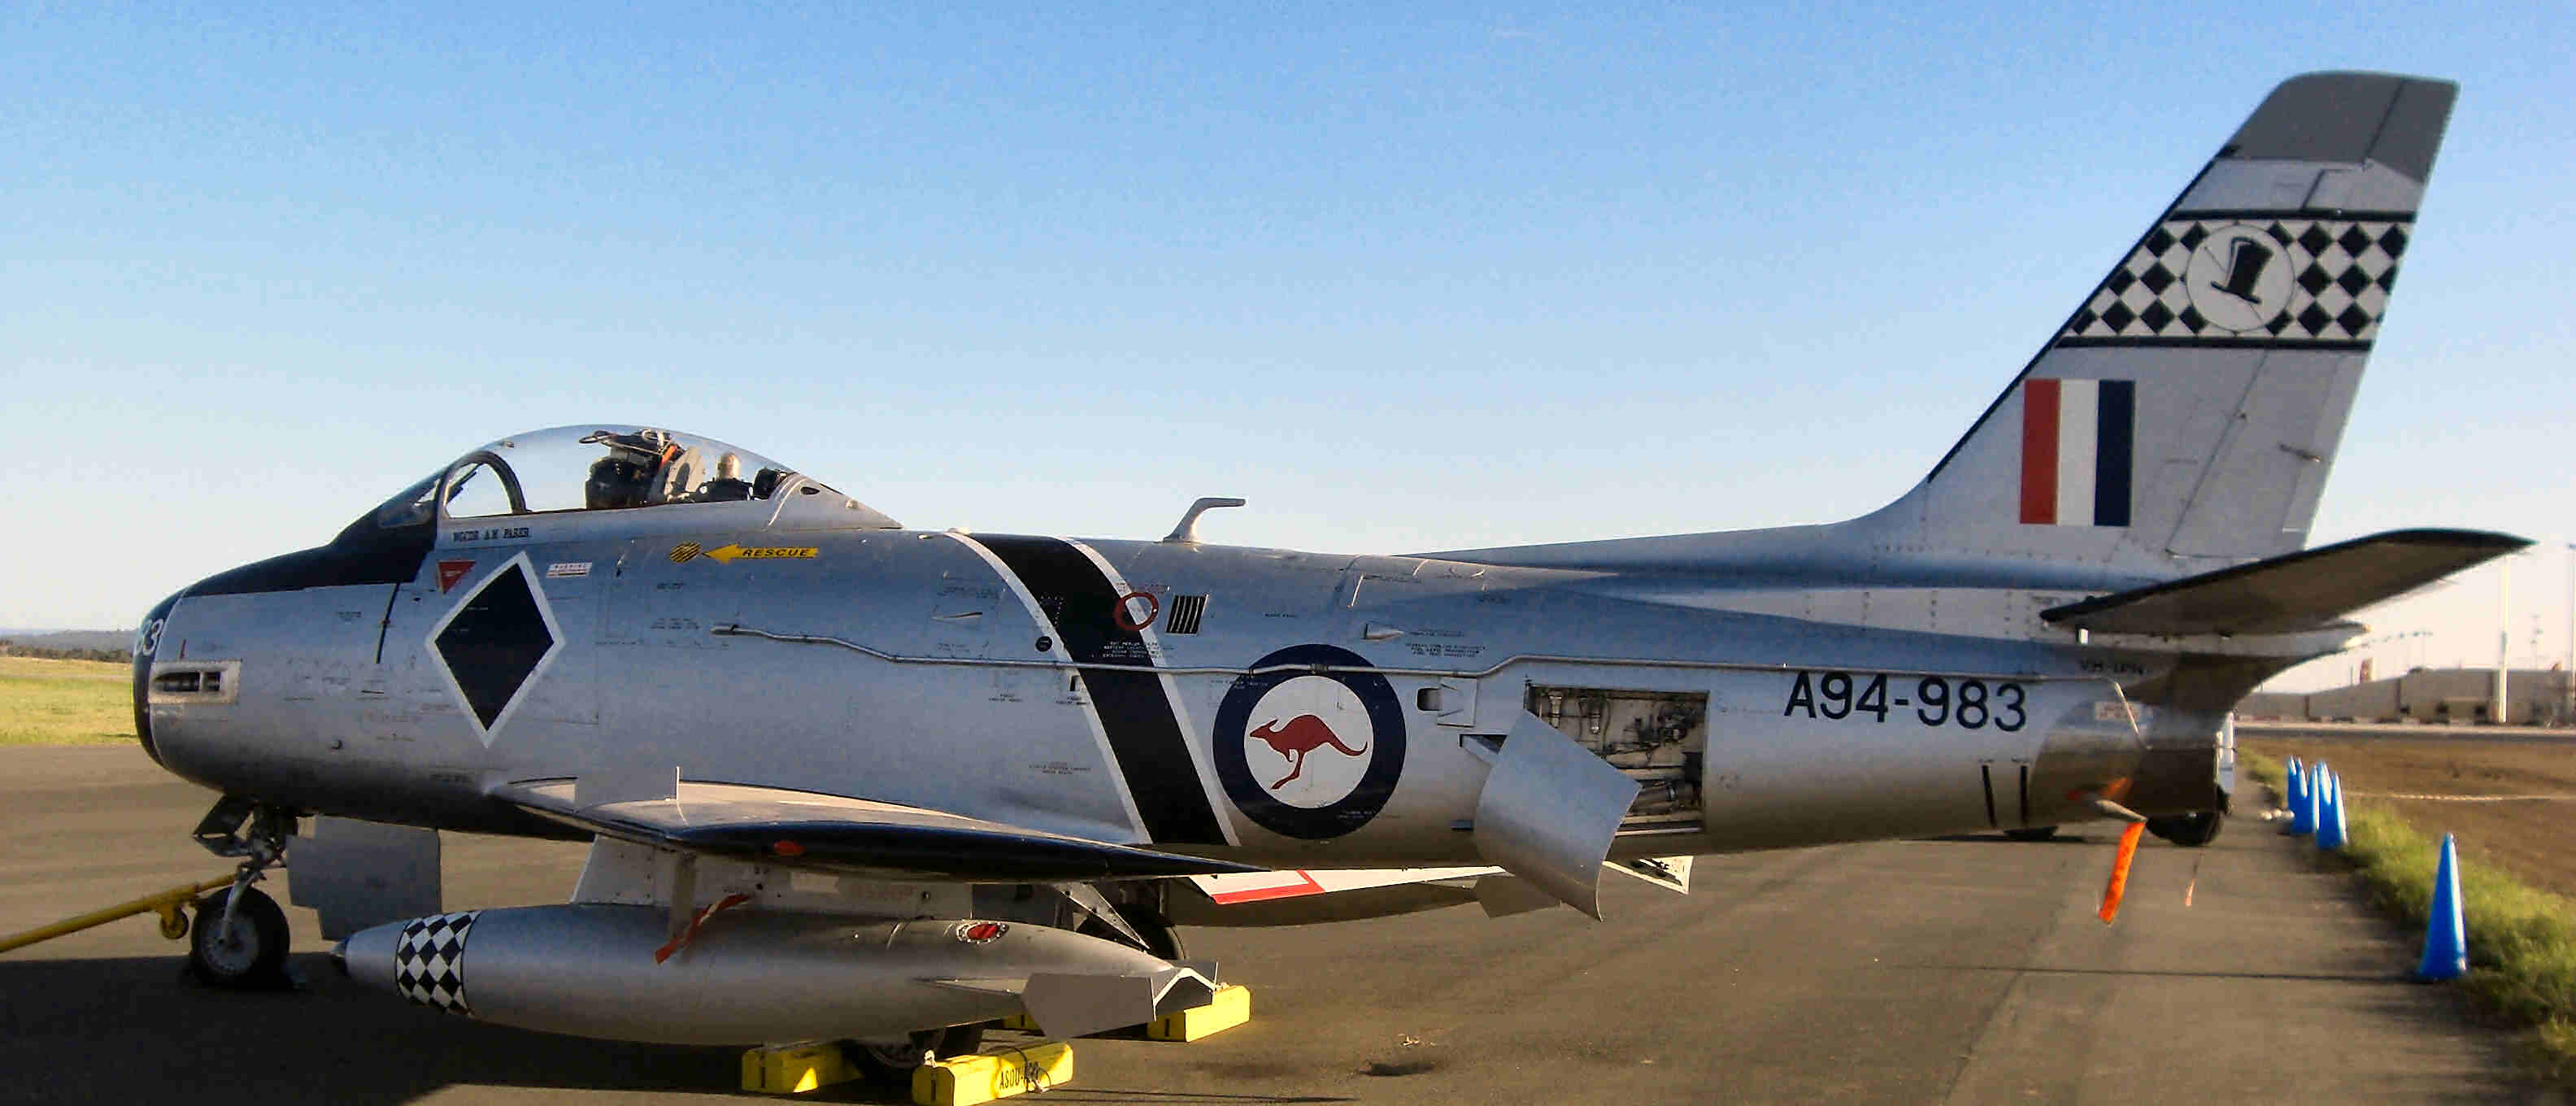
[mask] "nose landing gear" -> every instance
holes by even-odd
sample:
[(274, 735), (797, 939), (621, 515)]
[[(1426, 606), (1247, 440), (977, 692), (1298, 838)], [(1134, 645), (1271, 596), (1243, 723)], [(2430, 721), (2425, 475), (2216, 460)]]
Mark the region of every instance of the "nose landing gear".
[(188, 960), (189, 974), (205, 984), (230, 989), (270, 989), (294, 985), (284, 968), (291, 937), (284, 913), (271, 897), (253, 886), (266, 868), (282, 864), (297, 821), (295, 812), (236, 796), (225, 796), (206, 814), (192, 835), (214, 855), (242, 860), (231, 887), (198, 900)]

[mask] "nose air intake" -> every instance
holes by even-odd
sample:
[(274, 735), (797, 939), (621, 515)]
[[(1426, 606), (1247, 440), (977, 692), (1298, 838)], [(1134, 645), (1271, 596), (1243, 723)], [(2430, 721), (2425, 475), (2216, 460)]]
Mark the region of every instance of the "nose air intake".
[(152, 670), (162, 630), (172, 609), (183, 592), (161, 600), (141, 621), (133, 647), (132, 697), (135, 731), (144, 751), (156, 764), (166, 768), (154, 742), (148, 705)]

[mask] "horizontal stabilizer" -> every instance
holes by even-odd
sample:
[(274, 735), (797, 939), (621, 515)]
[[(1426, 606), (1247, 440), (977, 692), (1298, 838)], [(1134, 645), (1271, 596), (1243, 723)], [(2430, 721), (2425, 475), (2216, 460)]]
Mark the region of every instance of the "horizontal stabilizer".
[(1693, 856), (1681, 855), (1661, 858), (1638, 858), (1605, 862), (1604, 869), (1624, 874), (1680, 894), (1688, 895)]
[(2419, 529), (2387, 532), (2061, 606), (2042, 612), (2042, 618), (2057, 625), (2096, 632), (2163, 635), (2290, 633), (2325, 628), (2347, 613), (2408, 593), (2451, 574), (2527, 547), (2529, 540), (2491, 532)]
[(799, 868), (860, 874), (882, 879), (1009, 883), (1086, 881), (1255, 872), (1253, 867), (1045, 832), (931, 810), (841, 796), (745, 785), (681, 782), (674, 797), (579, 805), (573, 779), (516, 782), (499, 788), (495, 796), (534, 813), (602, 835), (643, 844)]

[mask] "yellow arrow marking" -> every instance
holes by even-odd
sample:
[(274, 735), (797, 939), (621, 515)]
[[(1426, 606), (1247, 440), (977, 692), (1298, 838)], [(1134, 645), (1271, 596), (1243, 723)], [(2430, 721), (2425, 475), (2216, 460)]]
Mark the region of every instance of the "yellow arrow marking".
[(704, 551), (704, 556), (726, 564), (737, 558), (748, 559), (815, 559), (818, 552), (817, 547), (745, 547), (735, 544), (729, 544), (718, 548)]

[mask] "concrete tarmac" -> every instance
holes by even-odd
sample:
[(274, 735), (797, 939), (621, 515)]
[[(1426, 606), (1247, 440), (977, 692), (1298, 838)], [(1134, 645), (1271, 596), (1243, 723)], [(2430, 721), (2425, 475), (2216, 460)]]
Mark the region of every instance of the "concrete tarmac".
[[(1613, 877), (1602, 924), (1561, 908), (1492, 921), (1473, 908), (1288, 930), (1184, 930), (1192, 955), (1213, 956), (1256, 996), (1251, 1024), (1191, 1045), (1094, 1039), (1078, 1043), (1076, 1079), (1034, 1101), (1185, 1103), (1947, 1102), (2142, 1103), (2165, 1101), (2449, 1102), (2564, 1101), (2516, 1073), (2507, 1032), (2482, 1026), (2458, 989), (2404, 982), (2414, 943), (2361, 905), (2348, 876), (2315, 870), (2301, 844), (2244, 819), (2203, 851), (2146, 842), (2116, 926), (2094, 919), (2115, 833), (2102, 824), (2034, 845), (1983, 835), (1699, 860), (1689, 897)], [(382, 1103), (679, 1102), (738, 1097), (738, 1051), (593, 1042), (482, 1025), (360, 989), (332, 973), (308, 911), (291, 909), (307, 991), (256, 995), (206, 991), (181, 980), (181, 953), (145, 916), (0, 956), (0, 1102)], [(0, 933), (13, 932), (224, 870), (185, 837), (213, 796), (161, 772), (132, 747), (0, 749), (0, 794), (11, 831), (0, 843)], [(567, 896), (583, 854), (579, 846), (450, 836), (445, 888), (451, 908), (554, 902)], [(901, 1101), (842, 1086), (806, 1098), (824, 1101)]]

